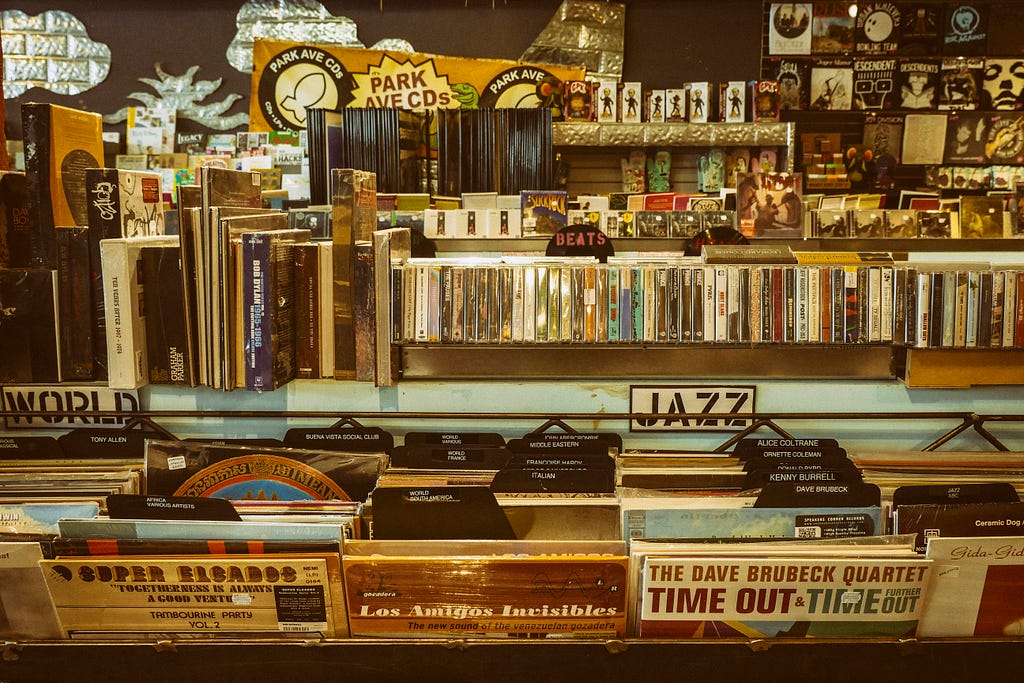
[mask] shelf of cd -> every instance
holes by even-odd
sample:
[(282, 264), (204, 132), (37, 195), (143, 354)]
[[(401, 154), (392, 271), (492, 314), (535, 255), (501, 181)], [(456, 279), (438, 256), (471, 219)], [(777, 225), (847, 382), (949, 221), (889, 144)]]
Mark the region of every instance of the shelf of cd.
[[(850, 238), (836, 239), (812, 238), (792, 239), (752, 238), (751, 244), (786, 244), (794, 251), (884, 252), (893, 254), (898, 260), (910, 252), (927, 253), (953, 253), (1014, 252), (1024, 251), (1024, 239), (1007, 238), (989, 239), (865, 239)], [(436, 238), (432, 240), (438, 254), (525, 253), (541, 254), (550, 240), (550, 236), (516, 238)], [(684, 237), (640, 237), (632, 238), (612, 236), (612, 244), (616, 254), (655, 252), (682, 252)]]
[(968, 388), (972, 386), (1024, 385), (1024, 353), (1021, 349), (913, 348), (881, 344), (812, 345), (687, 344), (681, 345), (607, 344), (445, 344), (407, 344), (400, 347), (401, 380), (574, 379), (633, 379), (656, 378), (722, 379), (743, 378), (776, 379), (845, 379), (900, 380), (910, 388)]
[(859, 344), (841, 345), (787, 345), (769, 344), (754, 346), (738, 344), (639, 345), (629, 344), (577, 345), (570, 344), (514, 345), (411, 345), (401, 346), (402, 380), (433, 379), (559, 378), (563, 379), (683, 377), (697, 379), (722, 378), (749, 378), (890, 379), (894, 378), (892, 346)]
[(488, 681), (559, 680), (616, 681), (672, 679), (717, 680), (810, 680), (853, 681), (974, 680), (979, 672), (1016, 671), (1024, 654), (1024, 641), (1017, 639), (812, 639), (654, 641), (650, 640), (459, 640), (241, 641), (69, 642), (11, 643), (3, 646), (0, 673), (2, 680), (73, 680), (88, 671), (90, 681), (145, 680), (151, 682), (194, 680), (241, 681), (268, 680), (356, 680), (363, 682), (408, 680), (478, 680), (485, 676)]

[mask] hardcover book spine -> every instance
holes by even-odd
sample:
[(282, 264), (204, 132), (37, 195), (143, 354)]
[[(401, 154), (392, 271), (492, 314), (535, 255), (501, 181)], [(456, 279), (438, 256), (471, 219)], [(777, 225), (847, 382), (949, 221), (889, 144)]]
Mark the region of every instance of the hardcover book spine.
[(58, 285), (60, 304), (60, 344), (62, 381), (92, 380), (94, 374), (94, 357), (92, 339), (93, 329), (90, 264), (90, 249), (88, 229), (84, 227), (58, 227), (56, 231), (58, 266)]
[(373, 252), (371, 242), (360, 241), (355, 244), (354, 293), (354, 315), (356, 362), (355, 377), (356, 381), (374, 382), (376, 369), (376, 337), (375, 333), (376, 311), (376, 300), (374, 294), (374, 273)]
[(26, 174), (22, 172), (0, 172), (0, 266), (12, 268), (22, 268), (33, 267), (33, 257), (32, 253), (34, 234), (29, 218), (28, 200), (26, 192)]
[(189, 385), (190, 359), (188, 353), (188, 343), (184, 323), (184, 307), (181, 294), (180, 248), (175, 246), (154, 246), (141, 248), (146, 317), (146, 338), (150, 382), (157, 384)]
[(244, 351), (245, 355), (245, 388), (254, 391), (272, 390), (273, 382), (269, 300), (271, 284), (270, 272), (271, 268), (270, 239), (266, 233), (245, 233), (242, 239), (242, 250), (243, 286), (242, 290)]
[(295, 318), (294, 285), (294, 242), (272, 239), (270, 245), (271, 262), (269, 299), (273, 386), (274, 390), (295, 378)]
[[(320, 344), (319, 356), (321, 361), (320, 372), (320, 378), (329, 378), (334, 376), (334, 355), (335, 347), (334, 342), (333, 295), (333, 267), (332, 244), (328, 242), (318, 242), (319, 270), (318, 295), (319, 301), (318, 320)], [(400, 320), (401, 310), (399, 306), (396, 313)]]
[(356, 364), (354, 310), (354, 291), (353, 286), (355, 262), (354, 252), (357, 191), (355, 173), (352, 169), (333, 169), (328, 184), (330, 188), (332, 209), (332, 244), (334, 280), (333, 293), (334, 342), (335, 346), (334, 378), (340, 380), (355, 380)]
[(296, 376), (300, 379), (315, 379), (320, 377), (319, 292), (319, 247), (315, 244), (297, 244), (294, 249), (294, 261), (295, 273), (294, 277), (295, 325), (295, 346)]
[(56, 268), (56, 251), (54, 213), (50, 198), (50, 166), (52, 162), (51, 133), (52, 124), (51, 105), (38, 103), (24, 103), (21, 107), (21, 115), (25, 153), (26, 197), (30, 231), (30, 263), (20, 264), (27, 267)]
[(148, 383), (148, 371), (143, 312), (138, 306), (133, 306), (133, 299), (142, 299), (146, 295), (139, 296), (143, 284), (138, 276), (140, 263), (123, 240), (112, 240), (101, 244), (101, 255), (103, 266), (103, 290), (106, 309), (110, 322), (107, 338), (108, 354), (108, 387), (120, 389), (133, 389)]

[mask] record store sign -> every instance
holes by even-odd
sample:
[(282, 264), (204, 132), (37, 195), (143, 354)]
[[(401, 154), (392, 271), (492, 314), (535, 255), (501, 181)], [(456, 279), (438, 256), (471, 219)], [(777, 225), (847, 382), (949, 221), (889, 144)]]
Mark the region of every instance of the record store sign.
[(681, 432), (704, 431), (739, 431), (750, 426), (751, 421), (748, 416), (754, 414), (755, 386), (636, 385), (630, 385), (630, 414), (650, 415), (630, 420), (630, 431), (672, 431)]
[(561, 115), (561, 85), (564, 80), (582, 80), (585, 74), (584, 67), (530, 64), (506, 60), (457, 58), (423, 53), (406, 53), (257, 39), (254, 43), (250, 107), (250, 130), (257, 132), (279, 130), (303, 130), (306, 126), (306, 109), (311, 108), (338, 109), (344, 107), (394, 107), (408, 109), (550, 107), (556, 119)]
[[(118, 390), (100, 386), (84, 385), (78, 386), (56, 385), (14, 385), (2, 387), (3, 407), (7, 429), (66, 429), (83, 426), (121, 428), (127, 423), (131, 413), (139, 412), (139, 399), (137, 390)], [(96, 412), (119, 411), (122, 415), (112, 416), (96, 416)], [(38, 416), (39, 412), (60, 413), (56, 415)]]

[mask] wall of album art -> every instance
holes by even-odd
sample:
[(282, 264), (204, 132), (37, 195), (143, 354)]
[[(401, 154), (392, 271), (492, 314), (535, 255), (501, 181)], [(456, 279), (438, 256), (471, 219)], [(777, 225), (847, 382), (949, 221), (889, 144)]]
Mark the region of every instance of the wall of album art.
[[(402, 52), (413, 51), (458, 58), (514, 60), (532, 63), (584, 65), (591, 74), (666, 84), (677, 82), (681, 70), (706, 80), (722, 80), (756, 72), (759, 52), (759, 3), (755, 0), (723, 0), (713, 6), (693, 0), (666, 3), (655, 0), (631, 0), (628, 4), (595, 0), (443, 0), (434, 4), (405, 0), (221, 0), (205, 3), (83, 3), (72, 0), (0, 0), (6, 73), (4, 94), (10, 101), (5, 122), (10, 139), (20, 138), (19, 101), (51, 102), (104, 114), (107, 131), (123, 127), (127, 107), (173, 107), (179, 109), (179, 130), (243, 131), (248, 122), (254, 38)], [(728, 51), (720, 49), (723, 32), (736, 36)]]

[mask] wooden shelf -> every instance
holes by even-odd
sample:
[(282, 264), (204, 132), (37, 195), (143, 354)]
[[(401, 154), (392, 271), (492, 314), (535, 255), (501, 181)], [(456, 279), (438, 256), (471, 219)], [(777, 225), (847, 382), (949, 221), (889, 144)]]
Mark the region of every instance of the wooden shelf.
[(968, 388), (972, 386), (997, 385), (1024, 385), (1024, 350), (1018, 349), (905, 349), (905, 358), (901, 364), (899, 374), (908, 387), (921, 388)]
[(892, 363), (893, 347), (881, 345), (844, 345), (826, 346), (804, 345), (647, 345), (625, 344), (586, 345), (577, 344), (489, 345), (406, 345), (401, 347), (401, 379), (511, 379), (681, 378), (709, 379), (718, 378), (890, 379), (894, 377)]

